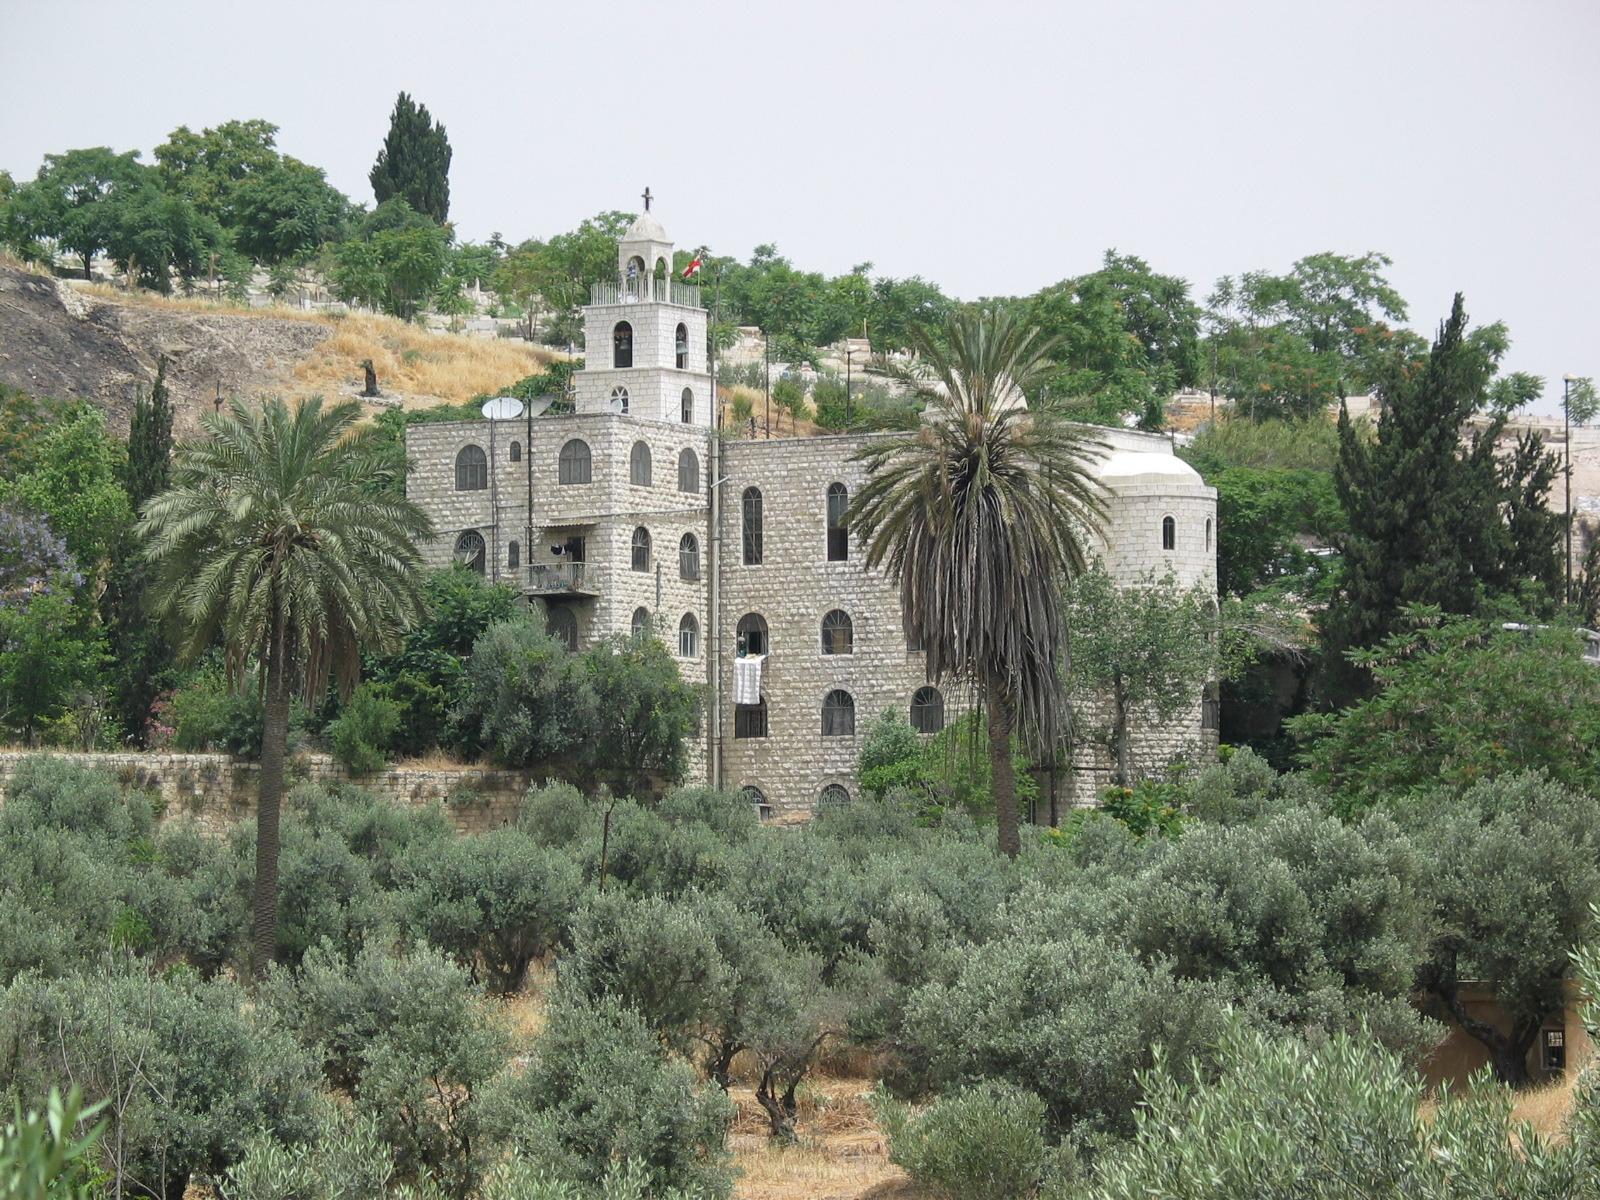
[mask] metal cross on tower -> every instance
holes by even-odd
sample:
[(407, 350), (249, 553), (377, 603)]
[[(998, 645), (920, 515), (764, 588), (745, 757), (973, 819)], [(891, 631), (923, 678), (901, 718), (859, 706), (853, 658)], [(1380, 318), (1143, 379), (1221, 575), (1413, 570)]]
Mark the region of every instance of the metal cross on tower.
[(642, 198), (644, 202), (646, 212), (650, 211), (650, 207), (653, 197), (650, 188), (647, 186), (642, 194)]

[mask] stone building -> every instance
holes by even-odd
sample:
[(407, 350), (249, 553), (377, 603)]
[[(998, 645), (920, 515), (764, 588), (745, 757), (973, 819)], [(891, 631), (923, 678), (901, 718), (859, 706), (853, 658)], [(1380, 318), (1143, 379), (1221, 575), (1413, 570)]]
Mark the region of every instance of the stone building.
[[(549, 627), (576, 649), (613, 634), (653, 634), (675, 651), (686, 678), (705, 687), (707, 722), (691, 758), (694, 773), (711, 783), (745, 789), (766, 814), (791, 816), (855, 797), (854, 763), (867, 726), (891, 706), (931, 737), (963, 704), (927, 682), (922, 652), (906, 643), (895, 587), (883, 572), (868, 570), (842, 515), (866, 475), (855, 457), (870, 434), (752, 441), (728, 439), (718, 431), (700, 290), (671, 278), (672, 243), (648, 208), (618, 243), (618, 281), (594, 285), (585, 315), (586, 368), (574, 376), (574, 413), (527, 413), (513, 420), (412, 425), (407, 431), (408, 493), (433, 519), (439, 535), (424, 551), (431, 566), (460, 561), (543, 602)], [(1171, 568), (1184, 586), (1215, 577), (1215, 495), (1159, 435), (1106, 430), (1108, 448), (1096, 470), (1107, 494), (1105, 562), (1129, 582)], [(1215, 744), (1199, 696), (1189, 717), (1138, 739), (1142, 758), (1153, 764)], [(1103, 753), (1081, 749), (1067, 802), (1089, 799), (1110, 770)], [(738, 674), (760, 699), (743, 704)]]

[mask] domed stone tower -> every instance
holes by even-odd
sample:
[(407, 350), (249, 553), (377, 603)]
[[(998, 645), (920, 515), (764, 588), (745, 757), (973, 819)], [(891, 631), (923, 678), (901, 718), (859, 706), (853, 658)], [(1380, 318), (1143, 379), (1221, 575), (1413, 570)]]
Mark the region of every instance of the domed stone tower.
[(645, 189), (645, 209), (619, 241), (617, 281), (593, 284), (589, 305), (585, 309), (585, 368), (575, 378), (576, 403), (579, 414), (614, 413), (640, 419), (694, 425), (708, 430), (713, 424), (711, 385), (707, 360), (707, 314), (701, 305), (699, 287), (676, 280), (672, 273), (673, 245), (664, 227), (649, 209), (653, 196)]

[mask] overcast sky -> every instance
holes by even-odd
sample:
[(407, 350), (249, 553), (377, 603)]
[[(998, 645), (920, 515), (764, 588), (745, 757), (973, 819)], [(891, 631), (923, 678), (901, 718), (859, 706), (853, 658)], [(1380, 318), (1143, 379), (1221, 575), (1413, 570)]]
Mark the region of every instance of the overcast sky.
[(47, 151), (102, 144), (149, 153), (171, 129), (260, 116), (280, 126), (279, 148), (320, 167), (352, 198), (371, 203), (367, 176), (397, 91), (408, 90), (446, 124), (454, 150), (451, 215), (462, 238), (549, 236), (604, 208), (634, 209), (647, 183), (676, 242), (741, 256), (770, 241), (799, 266), (835, 273), (870, 260), (878, 273), (925, 276), (959, 297), (1024, 293), (1095, 266), (1109, 246), (1188, 279), (1201, 300), (1219, 275), (1250, 269), (1284, 270), (1304, 253), (1385, 251), (1415, 327), (1429, 332), (1461, 289), (1476, 320), (1507, 320), (1514, 342), (1509, 366), (1547, 375), (1556, 394), (1562, 373), (1600, 375), (1600, 141), (1600, 4), (1595, 0), (1153, 3), (760, 2), (434, 3), (0, 0), (0, 168), (30, 179)]

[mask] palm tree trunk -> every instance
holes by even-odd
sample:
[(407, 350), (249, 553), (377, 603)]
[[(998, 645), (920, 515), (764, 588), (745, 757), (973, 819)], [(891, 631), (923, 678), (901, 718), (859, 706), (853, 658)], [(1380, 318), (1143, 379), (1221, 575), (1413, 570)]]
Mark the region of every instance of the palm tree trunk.
[(1016, 858), (1020, 852), (1020, 837), (1011, 742), (1013, 720), (1011, 702), (999, 685), (991, 684), (987, 690), (987, 718), (992, 791), (996, 811), (999, 849), (1010, 857)]
[(275, 959), (277, 945), (276, 930), (281, 801), (284, 789), (287, 734), (290, 703), (285, 634), (281, 621), (275, 631), (269, 656), (257, 815), (256, 868), (253, 894), (253, 935), (252, 974), (259, 979)]

